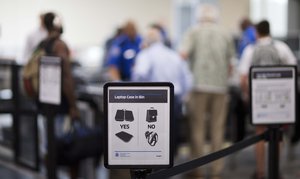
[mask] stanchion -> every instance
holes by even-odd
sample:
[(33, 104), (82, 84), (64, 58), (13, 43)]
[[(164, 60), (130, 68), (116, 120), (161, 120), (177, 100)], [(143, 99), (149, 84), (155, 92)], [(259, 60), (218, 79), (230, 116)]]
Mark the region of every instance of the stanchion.
[(62, 62), (60, 57), (48, 56), (44, 56), (40, 58), (39, 75), (39, 102), (43, 112), (45, 113), (47, 120), (47, 141), (48, 145), (47, 166), (47, 173), (48, 179), (57, 179), (56, 172), (56, 148), (55, 125), (55, 117), (61, 106), (62, 82), (62, 76), (63, 72), (62, 67)]
[(269, 179), (279, 179), (279, 147), (280, 139), (282, 134), (281, 133), (280, 127), (277, 125), (275, 126), (270, 126), (269, 129), (269, 154), (268, 159), (269, 167), (268, 169)]
[(50, 110), (48, 114), (46, 114), (47, 126), (47, 143), (48, 148), (47, 159), (47, 175), (48, 179), (55, 179), (57, 178), (56, 171), (56, 150), (55, 131), (55, 112), (54, 110)]
[(132, 179), (146, 179), (146, 176), (150, 173), (151, 173), (152, 170), (150, 169), (132, 169), (130, 170), (131, 178)]

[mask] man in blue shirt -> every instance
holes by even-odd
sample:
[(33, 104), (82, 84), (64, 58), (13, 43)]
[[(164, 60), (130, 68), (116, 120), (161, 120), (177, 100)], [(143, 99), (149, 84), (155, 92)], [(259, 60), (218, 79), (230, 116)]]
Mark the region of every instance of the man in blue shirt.
[(240, 27), (242, 31), (242, 35), (240, 39), (239, 38), (238, 47), (238, 59), (240, 59), (244, 50), (246, 46), (250, 44), (254, 44), (256, 41), (256, 32), (255, 28), (252, 24), (250, 20), (247, 18), (241, 21)]
[(130, 22), (129, 22), (124, 26), (123, 30), (123, 34), (119, 37), (115, 39), (110, 50), (108, 58), (108, 67), (110, 76), (112, 80), (116, 80), (129, 81), (131, 77), (131, 73), (134, 63), (136, 55), (139, 53), (141, 45), (141, 39), (139, 35), (137, 35), (136, 29), (134, 23)]

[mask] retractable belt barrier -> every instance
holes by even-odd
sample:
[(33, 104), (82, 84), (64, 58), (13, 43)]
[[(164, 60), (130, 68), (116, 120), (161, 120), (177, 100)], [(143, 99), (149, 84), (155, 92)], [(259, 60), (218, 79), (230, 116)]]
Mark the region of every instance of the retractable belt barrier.
[(245, 140), (237, 143), (232, 146), (205, 156), (185, 163), (180, 165), (178, 165), (169, 169), (163, 170), (149, 174), (146, 178), (149, 179), (165, 178), (173, 176), (182, 173), (186, 172), (193, 169), (204, 165), (224, 157), (243, 149), (263, 140), (267, 140), (269, 137), (270, 130), (267, 131), (263, 133), (263, 134), (252, 137)]
[[(6, 73), (3, 69), (7, 69), (7, 73), (10, 75), (2, 75), (0, 81), (1, 84), (7, 80), (9, 84), (4, 85), (4, 89), (10, 89), (12, 93), (12, 96), (8, 98), (1, 98), (0, 110), (0, 114), (12, 114), (12, 128), (13, 132), (12, 147), (14, 162), (19, 165), (30, 169), (38, 171), (40, 167), (38, 140), (38, 136), (37, 135), (38, 131), (37, 124), (37, 108), (29, 102), (22, 98), (20, 87), (20, 74), (22, 66), (16, 63), (15, 59), (6, 59), (0, 58), (0, 71)], [(29, 135), (32, 142), (24, 147), (22, 147), (22, 143), (24, 138), (28, 139)], [(21, 128), (28, 130), (28, 127), (30, 127), (30, 131), (25, 134), (27, 135), (22, 134)], [(28, 155), (28, 153), (24, 152), (29, 146), (32, 153), (32, 155)]]
[[(191, 161), (173, 167), (173, 161), (172, 138), (172, 121), (174, 90), (172, 83), (106, 83), (104, 86), (104, 98), (105, 128), (106, 137), (105, 142), (105, 166), (109, 169), (115, 168), (130, 169), (132, 179), (146, 179), (167, 178), (191, 170), (224, 157), (264, 140), (269, 142), (268, 165), (268, 179), (279, 179), (279, 144), (282, 133), (281, 126), (285, 124), (290, 124), (294, 123), (297, 115), (296, 107), (297, 75), (297, 70), (295, 66), (278, 66), (256, 67), (252, 66), (250, 70), (249, 81), (250, 103), (252, 124), (257, 125), (263, 125), (269, 128), (264, 133), (252, 137), (224, 149)], [(151, 173), (152, 169), (158, 169), (172, 167), (172, 168), (158, 171)], [(158, 145), (156, 144), (161, 141), (165, 141)], [(145, 135), (145, 137), (135, 137)], [(120, 122), (126, 122), (121, 125)]]

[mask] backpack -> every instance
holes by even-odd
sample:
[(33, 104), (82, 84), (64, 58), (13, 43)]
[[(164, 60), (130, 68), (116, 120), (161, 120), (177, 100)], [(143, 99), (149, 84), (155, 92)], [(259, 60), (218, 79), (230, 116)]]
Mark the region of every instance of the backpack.
[(280, 65), (285, 64), (284, 60), (280, 58), (279, 54), (277, 50), (274, 45), (274, 44), (273, 40), (270, 44), (266, 45), (255, 45), (252, 59), (252, 65), (254, 66), (258, 66), (275, 65)]
[(39, 62), (42, 56), (44, 56), (49, 55), (52, 50), (53, 45), (55, 40), (45, 40), (40, 43), (34, 52), (33, 52), (26, 65), (24, 66), (22, 75), (23, 85), (24, 90), (27, 96), (31, 98), (37, 98), (38, 92), (39, 69)]

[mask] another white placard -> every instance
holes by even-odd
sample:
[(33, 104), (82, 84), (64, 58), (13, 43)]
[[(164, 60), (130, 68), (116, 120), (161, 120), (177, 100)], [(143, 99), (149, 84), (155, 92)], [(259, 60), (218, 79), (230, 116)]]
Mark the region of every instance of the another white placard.
[(40, 61), (39, 78), (39, 101), (42, 103), (56, 105), (60, 105), (61, 101), (61, 86), (62, 74), (61, 63), (61, 59), (58, 57), (43, 56)]
[(251, 89), (251, 104), (252, 124), (282, 124), (295, 123), (296, 117), (296, 66), (284, 66), (282, 67), (252, 67), (250, 71)]
[(167, 86), (156, 87), (146, 86), (135, 86), (131, 87), (127, 86), (112, 86), (108, 88), (108, 137), (108, 165), (144, 165), (170, 165), (170, 111), (170, 93), (171, 89)]

